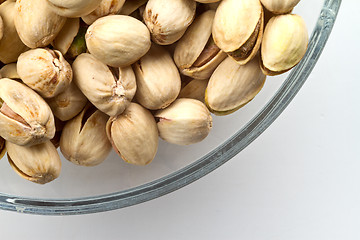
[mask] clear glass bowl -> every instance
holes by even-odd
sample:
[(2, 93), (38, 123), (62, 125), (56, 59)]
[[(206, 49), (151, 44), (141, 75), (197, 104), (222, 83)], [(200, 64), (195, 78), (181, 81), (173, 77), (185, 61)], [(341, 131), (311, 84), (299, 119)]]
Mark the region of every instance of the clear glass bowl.
[(199, 144), (183, 147), (160, 142), (158, 155), (151, 164), (145, 167), (139, 167), (126, 164), (114, 153), (103, 163), (96, 167), (88, 168), (76, 166), (62, 158), (63, 166), (61, 176), (53, 182), (43, 186), (29, 182), (17, 176), (10, 166), (5, 158), (0, 161), (0, 209), (15, 211), (25, 213), (49, 215), (60, 215), (81, 214), (107, 211), (126, 207), (150, 200), (171, 192), (193, 182), (214, 170), (229, 160), (241, 151), (262, 133), (282, 112), (294, 97), (309, 76), (317, 61), (325, 45), (333, 26), (342, 0), (325, 0), (324, 2), (318, 1), (301, 1), (294, 12), (304, 17), (309, 30), (313, 29), (307, 53), (303, 60), (290, 73), (274, 78), (268, 78), (262, 91), (246, 106), (230, 116), (220, 117), (214, 117), (214, 126), (213, 130), (207, 139)]

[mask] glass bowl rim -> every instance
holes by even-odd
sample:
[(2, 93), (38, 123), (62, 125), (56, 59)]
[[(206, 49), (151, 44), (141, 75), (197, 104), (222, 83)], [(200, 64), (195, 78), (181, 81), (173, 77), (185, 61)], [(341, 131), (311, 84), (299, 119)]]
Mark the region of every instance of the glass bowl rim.
[(255, 117), (231, 137), (218, 147), (196, 161), (177, 171), (166, 176), (136, 187), (121, 191), (103, 195), (68, 199), (40, 199), (23, 197), (0, 193), (0, 209), (30, 214), (47, 215), (71, 215), (84, 214), (108, 211), (122, 208), (134, 205), (154, 199), (179, 189), (197, 180), (211, 172), (225, 163), (239, 153), (267, 129), (289, 104), (303, 85), (313, 69), (324, 48), (332, 29), (341, 4), (341, 0), (325, 0), (321, 12), (311, 36), (307, 52), (302, 61), (292, 70), (290, 74), (272, 98)]

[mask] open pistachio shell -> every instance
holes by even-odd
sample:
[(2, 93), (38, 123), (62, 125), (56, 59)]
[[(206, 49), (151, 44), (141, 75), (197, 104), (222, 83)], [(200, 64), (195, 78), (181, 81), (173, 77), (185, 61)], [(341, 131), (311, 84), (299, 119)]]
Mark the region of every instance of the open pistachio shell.
[(101, 1), (102, 0), (46, 0), (51, 9), (56, 13), (61, 16), (69, 17), (70, 18), (74, 18), (84, 16), (90, 13), (96, 9), (99, 5)]
[(20, 77), (17, 72), (17, 65), (16, 63), (12, 63), (4, 66), (0, 69), (0, 75), (2, 78), (19, 79), (20, 79)]
[(234, 59), (240, 64), (245, 64), (254, 58), (260, 47), (261, 43), (264, 24), (263, 8), (259, 0), (222, 0), (216, 12), (212, 32), (216, 45)]
[(55, 50), (38, 48), (39, 49), (33, 49), (21, 54), (18, 59), (17, 66), (17, 72), (24, 83), (39, 93), (43, 98), (52, 98), (63, 92), (71, 83), (73, 76), (72, 69), (70, 65), (63, 56), (60, 51)]
[(226, 115), (234, 112), (248, 103), (257, 95), (262, 88), (264, 84), (266, 76), (261, 72), (258, 56), (245, 65), (240, 65), (230, 58), (225, 59), (214, 72), (210, 79), (205, 95), (205, 101), (210, 111), (217, 115)]
[(65, 24), (59, 33), (54, 40), (52, 44), (53, 45), (55, 49), (59, 50), (63, 55), (65, 55), (73, 42), (79, 31), (80, 27), (80, 19), (78, 18), (68, 18)]
[(147, 108), (153, 110), (161, 109), (166, 107), (172, 103), (177, 97), (180, 91), (181, 85), (181, 80), (180, 75), (176, 66), (169, 53), (161, 46), (153, 44), (149, 52), (136, 63), (133, 66), (136, 76), (137, 86), (137, 91), (135, 97), (138, 103)]
[(88, 101), (86, 97), (84, 95), (74, 83), (71, 83), (69, 87), (63, 92), (55, 97), (50, 99), (47, 99), (47, 103), (48, 103), (53, 112), (56, 117), (63, 121), (67, 121), (71, 119), (80, 113), (83, 109)]
[(15, 144), (28, 146), (42, 143), (54, 137), (55, 132), (54, 117), (49, 106), (38, 94), (28, 87), (14, 80), (3, 78), (0, 82), (0, 136), (6, 140)]
[(294, 7), (301, 1), (299, 0), (260, 0), (264, 7), (268, 10), (276, 14), (283, 14), (291, 12)]
[(216, 12), (210, 9), (195, 19), (186, 32), (176, 45), (174, 56), (175, 62), (182, 74), (198, 79), (208, 79), (217, 66), (225, 59), (227, 55), (217, 47), (213, 40), (211, 35), (213, 20)]
[(15, 18), (14, 18), (16, 29), (20, 37), (24, 44), (31, 48), (44, 47), (48, 45), (53, 41), (64, 25), (66, 21), (66, 18), (58, 15), (53, 12), (49, 7), (46, 0), (22, 0), (20, 1), (16, 1), (15, 8)]
[(261, 68), (266, 75), (277, 75), (286, 72), (298, 64), (305, 54), (307, 49), (309, 39), (307, 29), (304, 21), (299, 15), (291, 14), (284, 15), (281, 15), (271, 18), (265, 29), (263, 41), (261, 49), (261, 57), (262, 61)]
[(82, 19), (86, 24), (90, 25), (96, 20), (99, 18), (109, 15), (117, 14), (121, 9), (125, 2), (125, 0), (102, 0), (100, 4), (94, 11), (87, 15), (82, 17)]
[(143, 16), (144, 20), (150, 31), (154, 42), (161, 45), (168, 45), (173, 43), (180, 39), (185, 32), (187, 28), (192, 22), (195, 16), (196, 9), (196, 5), (195, 1), (191, 0), (149, 0), (146, 6), (145, 11)]
[(14, 21), (15, 11), (15, 2), (7, 1), (0, 5), (0, 15), (3, 21), (3, 36), (0, 42), (0, 61), (6, 64), (16, 62), (19, 55), (24, 52), (28, 49), (21, 40), (16, 30)]
[(101, 61), (106, 64), (113, 67), (123, 67), (131, 65), (143, 56), (144, 56), (151, 46), (150, 35), (149, 31), (143, 23), (136, 19), (128, 16), (120, 15), (109, 16), (103, 17), (95, 21), (88, 29), (85, 37), (87, 46), (90, 53), (92, 54)]
[(97, 108), (110, 116), (115, 116), (122, 113), (129, 105), (136, 92), (136, 78), (131, 66), (117, 69), (110, 68), (90, 54), (84, 53), (77, 57), (73, 64), (74, 80), (75, 83), (92, 104), (96, 106)]
[(60, 142), (60, 149), (66, 159), (78, 165), (87, 166), (94, 166), (99, 164), (105, 160), (111, 150), (111, 145), (107, 137), (106, 130), (106, 124), (109, 117), (91, 105), (87, 105), (79, 115), (67, 122), (62, 131)]
[(114, 118), (110, 118), (107, 124), (107, 134), (112, 144), (114, 149), (122, 158), (122, 159), (128, 163), (136, 165), (147, 165), (154, 159), (157, 152), (159, 139), (158, 131), (155, 120), (151, 113), (140, 105), (136, 103), (131, 103), (129, 107), (120, 115)]
[(157, 111), (154, 115), (156, 119), (160, 137), (166, 141), (174, 144), (183, 145), (188, 145), (196, 143), (201, 141), (207, 137), (212, 127), (212, 118), (209, 111), (205, 105), (201, 102), (197, 100), (193, 99), (181, 98), (183, 99), (178, 99), (168, 107), (165, 109)]
[(41, 144), (29, 147), (19, 146), (10, 142), (6, 142), (6, 147), (8, 155), (8, 160), (11, 166), (16, 173), (23, 178), (30, 181), (40, 184), (45, 184), (52, 181), (57, 178), (60, 174), (61, 170), (61, 162), (60, 157), (55, 147), (49, 140)]

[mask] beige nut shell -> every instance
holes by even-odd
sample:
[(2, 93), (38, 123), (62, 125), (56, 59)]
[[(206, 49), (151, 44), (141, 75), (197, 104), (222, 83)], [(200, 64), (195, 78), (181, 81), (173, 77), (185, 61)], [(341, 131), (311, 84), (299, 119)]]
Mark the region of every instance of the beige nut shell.
[(84, 16), (90, 13), (96, 9), (99, 5), (101, 1), (102, 0), (46, 0), (50, 8), (56, 13), (61, 16), (69, 17), (70, 18), (74, 18)]
[(117, 14), (121, 9), (125, 2), (125, 0), (102, 0), (100, 4), (94, 11), (87, 15), (82, 17), (82, 19), (86, 24), (90, 25), (99, 18), (109, 15)]
[(271, 12), (277, 14), (283, 14), (291, 12), (294, 7), (301, 1), (299, 0), (260, 0), (264, 7)]

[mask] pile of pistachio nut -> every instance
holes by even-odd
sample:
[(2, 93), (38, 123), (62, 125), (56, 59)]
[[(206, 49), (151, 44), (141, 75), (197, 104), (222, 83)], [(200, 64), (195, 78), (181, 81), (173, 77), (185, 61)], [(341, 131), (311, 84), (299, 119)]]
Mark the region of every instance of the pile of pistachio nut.
[(194, 144), (207, 137), (212, 127), (212, 113), (216, 115), (227, 115), (239, 109), (253, 99), (263, 87), (266, 76), (284, 73), (294, 67), (305, 54), (308, 43), (308, 34), (303, 18), (290, 12), (301, 0), (93, 0), (0, 0), (0, 60), (2, 66), (0, 72), (0, 158), (7, 152), (9, 163), (18, 175), (30, 181), (42, 184), (55, 180), (60, 175), (61, 165), (58, 147), (65, 158), (75, 164), (85, 166), (95, 166), (104, 161), (113, 148), (128, 164), (147, 165), (154, 159), (158, 149), (159, 137), (170, 143), (182, 145)]

